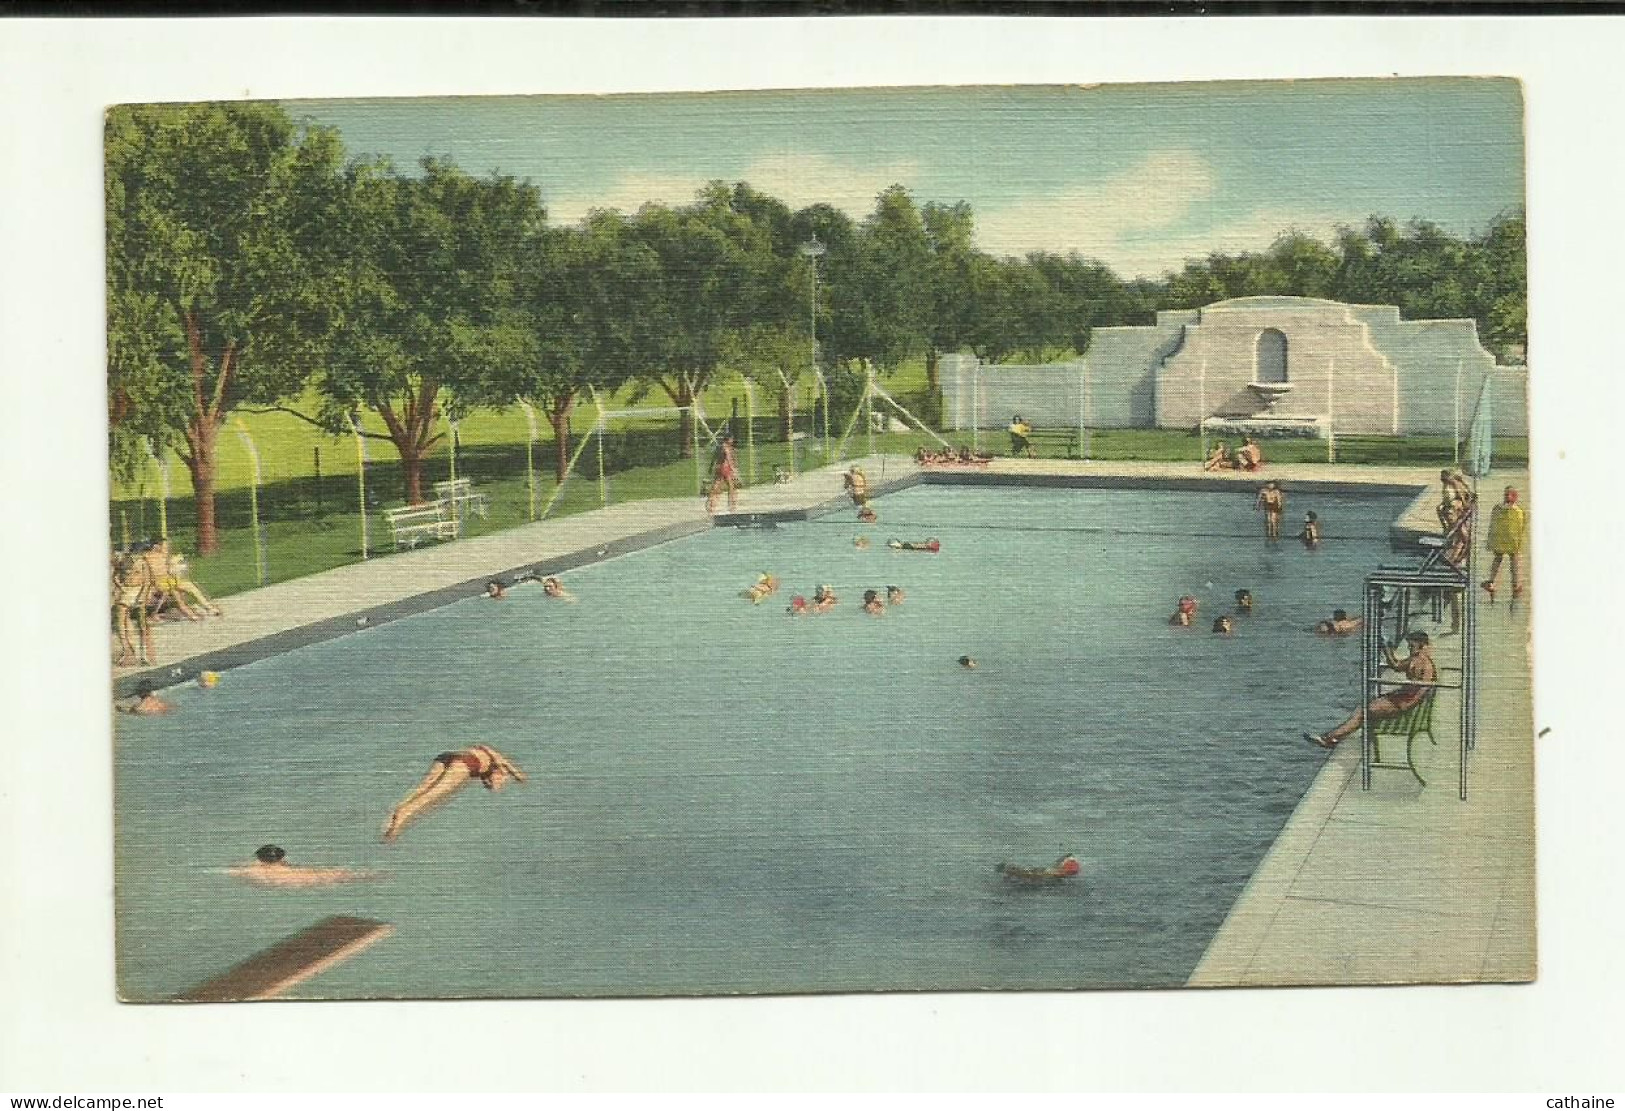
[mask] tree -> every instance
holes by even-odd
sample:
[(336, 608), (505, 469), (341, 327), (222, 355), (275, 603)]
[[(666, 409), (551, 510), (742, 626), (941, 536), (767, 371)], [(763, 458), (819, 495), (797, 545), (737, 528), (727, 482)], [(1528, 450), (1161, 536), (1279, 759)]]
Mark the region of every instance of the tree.
[(652, 347), (648, 336), (649, 318), (639, 301), (642, 293), (658, 284), (658, 258), (632, 238), (624, 216), (611, 210), (592, 213), (578, 228), (547, 230), (533, 239), (520, 285), (520, 301), (534, 343), (527, 368), (515, 383), (516, 395), (543, 408), (554, 434), (556, 482), (564, 482), (571, 457), (570, 416), (579, 397), (590, 389), (613, 390), (623, 384)]
[(115, 466), (129, 467), (140, 438), (175, 449), (188, 469), (197, 506), (197, 551), (205, 557), (218, 549), (215, 492), (219, 432), (233, 411), (245, 404), (271, 403), (298, 392), (326, 350), (338, 309), (330, 285), (338, 247), (329, 221), (339, 187), (340, 143), (332, 130), (298, 127), (281, 107), (270, 103), (116, 106), (106, 118), (109, 418)]
[(853, 249), (831, 250), (827, 257), (831, 296), (828, 346), (833, 360), (849, 360), (884, 373), (895, 368), (910, 355), (924, 350), (930, 310), (930, 245), (921, 215), (905, 187), (895, 184), (878, 195), (875, 210), (860, 226)]
[(974, 246), (974, 214), (969, 204), (962, 201), (952, 205), (930, 201), (922, 207), (921, 216), (930, 252), (927, 276), (929, 312), (925, 323), (927, 389), (933, 408), (940, 408), (939, 362), (941, 354), (960, 351), (971, 343), (975, 325), (972, 315), (971, 283), (977, 252)]
[(340, 430), (361, 407), (378, 413), (401, 459), (406, 502), (423, 501), (422, 469), (428, 453), (444, 438), (440, 418), (457, 418), (475, 406), (508, 403), (537, 357), (534, 333), (517, 307), (516, 285), (527, 239), (541, 229), (543, 216), (536, 189), (502, 175), (476, 180), (447, 161), (425, 158), (420, 178), (400, 176), (383, 163), (358, 164), (348, 171), (342, 235), (352, 257), (344, 325), (329, 363), (316, 380), (324, 401), (318, 424)]

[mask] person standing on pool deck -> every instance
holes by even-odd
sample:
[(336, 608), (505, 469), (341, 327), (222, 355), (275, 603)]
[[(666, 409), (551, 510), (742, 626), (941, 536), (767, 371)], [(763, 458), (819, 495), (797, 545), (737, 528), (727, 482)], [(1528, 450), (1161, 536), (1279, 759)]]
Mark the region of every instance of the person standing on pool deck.
[(1494, 556), (1488, 578), (1480, 584), (1494, 602), (1496, 582), (1503, 559), (1509, 560), (1514, 599), (1521, 597), (1523, 590), (1520, 578), (1520, 557), (1527, 531), (1527, 520), (1524, 511), (1518, 504), (1518, 489), (1509, 485), (1504, 492), (1504, 500), (1492, 510), (1488, 529), (1487, 548)]
[(415, 789), (397, 805), (383, 833), (384, 841), (394, 841), (407, 824), (450, 797), (470, 782), (477, 780), (489, 791), (499, 791), (510, 777), (523, 784), (527, 778), (509, 759), (489, 746), (476, 744), (462, 751), (442, 753), (436, 757), (430, 771)]
[(714, 515), (716, 511), (716, 498), (726, 487), (730, 512), (737, 510), (737, 496), (739, 487), (737, 461), (733, 433), (725, 434), (716, 451), (713, 461), (713, 479), (707, 498), (707, 515)]
[(1280, 540), (1281, 524), (1285, 508), (1285, 499), (1284, 492), (1277, 481), (1270, 480), (1259, 490), (1255, 499), (1255, 510), (1262, 510), (1265, 515), (1265, 532), (1267, 541), (1276, 541)]
[(1396, 717), (1420, 704), (1431, 692), (1436, 681), (1436, 669), (1432, 659), (1428, 634), (1414, 630), (1405, 637), (1410, 652), (1404, 660), (1398, 659), (1391, 648), (1385, 644), (1383, 650), (1387, 665), (1392, 670), (1402, 671), (1411, 682), (1374, 699), (1362, 710), (1357, 710), (1344, 722), (1325, 734), (1303, 733), (1306, 740), (1329, 750), (1360, 728), (1367, 714), (1375, 721)]

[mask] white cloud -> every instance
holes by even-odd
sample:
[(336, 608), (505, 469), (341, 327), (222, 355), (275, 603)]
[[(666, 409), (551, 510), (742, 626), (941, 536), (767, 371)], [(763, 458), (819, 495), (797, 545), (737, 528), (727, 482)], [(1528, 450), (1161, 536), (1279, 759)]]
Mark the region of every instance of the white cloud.
[(688, 204), (708, 181), (720, 179), (728, 182), (745, 181), (758, 190), (779, 199), (794, 209), (822, 201), (859, 218), (872, 211), (876, 195), (895, 182), (906, 184), (917, 171), (917, 164), (906, 159), (883, 166), (849, 164), (823, 154), (788, 154), (759, 156), (741, 172), (719, 171), (710, 174), (674, 175), (630, 171), (620, 174), (607, 189), (592, 192), (548, 195), (545, 199), (550, 221), (557, 224), (575, 223), (593, 209), (610, 208), (632, 213), (647, 202), (678, 205)]
[(1203, 210), (1213, 205), (1215, 178), (1207, 162), (1193, 151), (1171, 150), (1156, 152), (1098, 186), (1079, 188), (978, 214), (977, 243), (991, 253), (1019, 255), (1035, 249), (1061, 253), (1073, 251), (1107, 263), (1123, 277), (1154, 276), (1180, 268), (1186, 259), (1202, 257), (1214, 251), (1233, 253), (1265, 249), (1285, 231), (1296, 230), (1330, 243), (1337, 223), (1359, 223), (1364, 216), (1265, 208), (1197, 230), (1172, 231), (1174, 227), (1201, 221)]

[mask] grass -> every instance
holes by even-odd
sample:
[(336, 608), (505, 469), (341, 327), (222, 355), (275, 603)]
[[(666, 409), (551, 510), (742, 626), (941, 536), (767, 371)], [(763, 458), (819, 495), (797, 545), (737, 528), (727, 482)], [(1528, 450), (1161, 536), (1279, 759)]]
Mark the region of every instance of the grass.
[[(266, 550), (266, 583), (281, 582), (357, 561), (362, 557), (357, 458), (353, 437), (332, 437), (286, 413), (244, 415), (261, 457), (260, 517)], [(468, 521), (465, 535), (477, 536), (526, 523), (532, 519), (525, 460), (526, 422), (522, 411), (475, 413), (460, 424), (457, 470), (489, 498), (488, 516)], [(612, 420), (603, 459), (610, 504), (654, 498), (700, 496), (693, 460), (680, 458), (676, 418)], [(250, 470), (246, 448), (229, 432), (221, 460), (217, 503), (220, 549), (208, 559), (192, 558), (193, 577), (213, 596), (227, 596), (259, 585), (249, 492)], [(1201, 456), (1201, 439), (1193, 433), (1153, 429), (1106, 429), (1089, 433), (1089, 457), (1098, 460), (1197, 461)], [(1448, 437), (1339, 437), (1339, 463), (1440, 466), (1452, 462), (1452, 444)], [(400, 464), (390, 444), (372, 441), (366, 472), (369, 548), (374, 555), (394, 550), (383, 510), (404, 502)], [(159, 533), (159, 485), (151, 469), (135, 487), (116, 487), (109, 520), (115, 545)], [(549, 516), (560, 517), (599, 508), (597, 444), (589, 442)], [(171, 466), (166, 526), (179, 547), (195, 553), (195, 511), (186, 474), (176, 461)], [(757, 483), (766, 483), (789, 459), (773, 414), (758, 412), (755, 426)], [(543, 437), (534, 445), (537, 514), (553, 494), (553, 444), (545, 420), (537, 417)], [(912, 411), (924, 410), (924, 365), (916, 362), (886, 380), (886, 388)], [(1266, 442), (1268, 460), (1281, 463), (1326, 461), (1324, 440)], [(736, 379), (713, 388), (703, 399), (714, 425), (727, 416), (742, 393)], [(885, 453), (908, 453), (935, 440), (921, 432), (877, 434), (875, 447)], [(446, 446), (424, 464), (424, 489), (449, 476), (451, 461)], [(1526, 441), (1507, 438), (1496, 442), (1496, 459), (1514, 464), (1527, 462)], [(578, 437), (589, 435), (597, 414), (589, 404), (577, 410), (572, 423)], [(979, 439), (984, 450), (1006, 452), (1009, 440), (1001, 430), (984, 430)], [(803, 467), (825, 462), (814, 441), (802, 441)], [(848, 457), (868, 451), (867, 437), (855, 430), (845, 450)], [(813, 427), (804, 395), (798, 408), (798, 428)], [(750, 462), (746, 443), (740, 443), (740, 461), (748, 479)], [(956, 444), (970, 444), (969, 433), (945, 433)], [(838, 439), (847, 422), (831, 420), (831, 432)], [(623, 393), (612, 404), (624, 408), (630, 399)], [(647, 398), (650, 407), (666, 399)]]

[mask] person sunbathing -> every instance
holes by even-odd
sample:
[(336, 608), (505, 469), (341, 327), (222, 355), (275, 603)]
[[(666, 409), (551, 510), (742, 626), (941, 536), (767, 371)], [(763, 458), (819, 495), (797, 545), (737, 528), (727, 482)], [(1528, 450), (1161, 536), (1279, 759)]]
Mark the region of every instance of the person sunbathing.
[(935, 538), (930, 538), (924, 541), (903, 541), (895, 538), (888, 541), (888, 547), (894, 550), (907, 551), (922, 551), (934, 553), (940, 551), (941, 545), (940, 541)]
[(471, 782), (478, 781), (489, 791), (499, 791), (510, 778), (524, 784), (526, 777), (509, 759), (489, 746), (477, 744), (462, 751), (440, 753), (435, 759), (429, 772), (416, 788), (398, 804), (384, 830), (384, 841), (394, 841), (408, 824), (449, 798)]
[(1329, 750), (1360, 728), (1367, 717), (1374, 721), (1391, 719), (1416, 707), (1434, 689), (1437, 673), (1431, 654), (1429, 638), (1425, 632), (1413, 631), (1404, 637), (1410, 651), (1404, 660), (1397, 658), (1392, 648), (1384, 644), (1383, 649), (1386, 665), (1392, 670), (1403, 672), (1409, 682), (1373, 699), (1363, 709), (1356, 709), (1350, 717), (1330, 731), (1323, 734), (1303, 732), (1304, 739)]
[(1219, 441), (1214, 447), (1205, 460), (1203, 466), (1204, 471), (1233, 470), (1234, 465), (1230, 457), (1228, 446), (1225, 442)]
[(1004, 878), (1019, 882), (1034, 883), (1048, 883), (1074, 878), (1081, 874), (1081, 863), (1071, 854), (1066, 854), (1050, 866), (1043, 868), (1025, 867), (1008, 863), (1002, 863), (997, 866), (998, 871)]
[(1243, 445), (1237, 452), (1235, 458), (1235, 466), (1237, 470), (1252, 472), (1261, 469), (1264, 464), (1263, 454), (1260, 446), (1254, 438), (1246, 437)]
[(275, 845), (266, 845), (256, 850), (254, 861), (227, 868), (227, 874), (255, 885), (279, 887), (311, 887), (372, 880), (378, 878), (377, 873), (353, 869), (298, 866), (288, 861), (284, 849)]
[(742, 596), (754, 604), (759, 604), (768, 597), (777, 592), (780, 584), (778, 579), (769, 573), (762, 571), (754, 585), (742, 592)]

